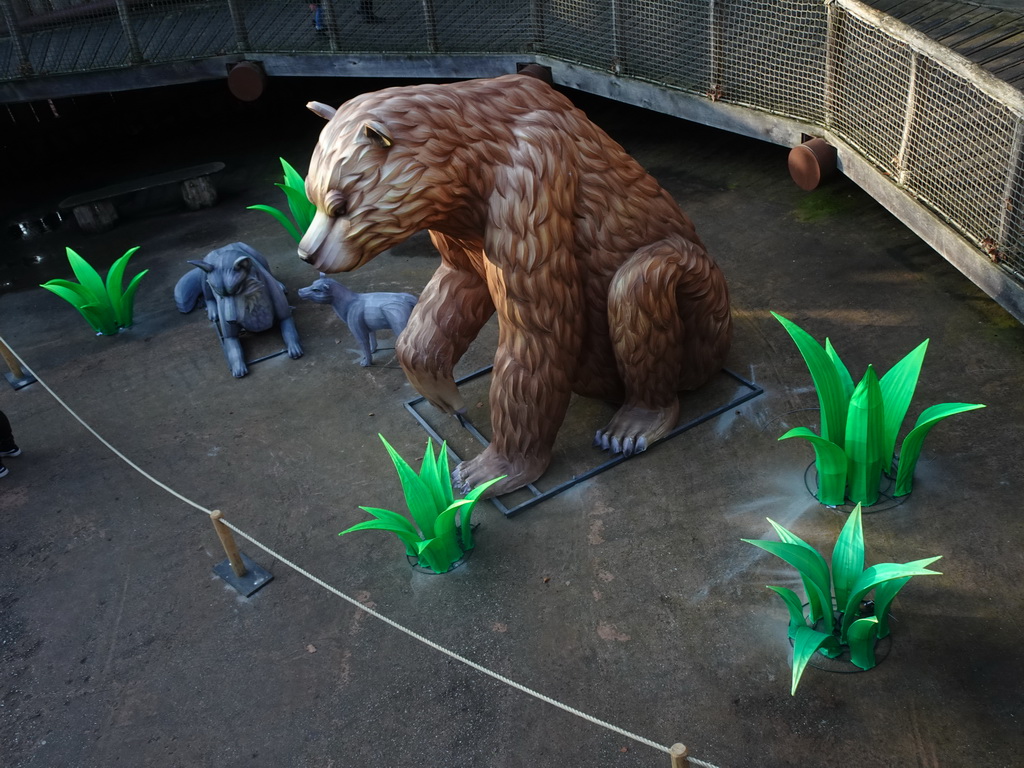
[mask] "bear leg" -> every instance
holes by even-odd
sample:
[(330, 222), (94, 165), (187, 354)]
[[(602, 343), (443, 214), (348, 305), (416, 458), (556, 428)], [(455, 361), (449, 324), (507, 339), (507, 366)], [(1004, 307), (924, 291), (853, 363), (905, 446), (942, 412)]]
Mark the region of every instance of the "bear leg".
[(679, 236), (638, 250), (616, 273), (609, 294), (609, 322), (617, 365), (626, 388), (626, 401), (609, 423), (595, 434), (594, 444), (612, 452), (630, 455), (644, 450), (675, 427), (679, 412), (678, 391), (699, 387), (723, 366), (731, 341), (731, 321), (727, 288), (721, 272), (700, 246)]
[(432, 234), (432, 238), (444, 257), (441, 264), (423, 291), (411, 314), (408, 324), (396, 341), (397, 358), (412, 386), (439, 410), (449, 414), (464, 413), (465, 407), (454, 381), (453, 368), (495, 310), (486, 283), (475, 270), (454, 265), (449, 255), (457, 256), (461, 248), (448, 238)]

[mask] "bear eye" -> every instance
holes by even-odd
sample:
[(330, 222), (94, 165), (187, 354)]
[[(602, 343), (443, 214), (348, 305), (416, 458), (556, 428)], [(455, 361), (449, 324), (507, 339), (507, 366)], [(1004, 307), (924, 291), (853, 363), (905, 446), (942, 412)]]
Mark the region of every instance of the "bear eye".
[(347, 209), (346, 201), (342, 192), (338, 190), (330, 190), (324, 198), (324, 205), (327, 215), (333, 218), (344, 215)]

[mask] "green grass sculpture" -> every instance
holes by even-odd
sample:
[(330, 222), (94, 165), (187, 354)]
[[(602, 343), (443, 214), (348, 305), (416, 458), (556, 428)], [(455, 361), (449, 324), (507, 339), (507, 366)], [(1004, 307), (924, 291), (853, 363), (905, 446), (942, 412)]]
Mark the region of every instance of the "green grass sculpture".
[(926, 408), (903, 440), (896, 460), (895, 448), (900, 428), (907, 413), (916, 388), (928, 343), (927, 338), (879, 379), (871, 364), (857, 386), (828, 338), (823, 347), (795, 323), (773, 312), (796, 344), (809, 370), (819, 399), (821, 428), (820, 436), (804, 426), (787, 431), (779, 440), (797, 437), (808, 440), (814, 448), (818, 483), (817, 499), (825, 505), (840, 506), (849, 497), (853, 503), (868, 505), (878, 502), (883, 472), (892, 476), (892, 466), (896, 464), (894, 497), (911, 493), (914, 472), (925, 438), (935, 424), (951, 415), (986, 407), (982, 404), (944, 403)]
[(104, 280), (94, 268), (70, 247), (66, 248), (67, 256), (78, 282), (60, 279), (51, 280), (41, 286), (64, 299), (77, 309), (98, 335), (114, 335), (133, 324), (134, 300), (141, 279), (149, 270), (144, 270), (133, 278), (126, 289), (122, 291), (123, 279), (128, 260), (138, 250), (138, 246), (130, 249), (113, 263)]

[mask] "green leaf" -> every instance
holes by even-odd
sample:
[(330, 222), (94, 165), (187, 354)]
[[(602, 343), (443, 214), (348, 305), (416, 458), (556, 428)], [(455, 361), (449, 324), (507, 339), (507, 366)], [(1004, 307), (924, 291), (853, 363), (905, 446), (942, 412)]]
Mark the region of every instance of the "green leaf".
[(947, 403), (932, 406), (921, 413), (914, 427), (904, 440), (901, 445), (894, 496), (902, 496), (911, 493), (914, 470), (922, 449), (924, 439), (934, 425), (943, 419), (958, 413), (984, 408), (984, 404)]
[(403, 531), (417, 540), (421, 538), (413, 524), (404, 516), (394, 511), (380, 508), (364, 506), (359, 507), (379, 520), (387, 521), (398, 529)]
[(93, 303), (99, 304), (104, 303), (107, 296), (103, 280), (95, 269), (70, 247), (66, 247), (67, 257), (79, 282), (93, 297)]
[(791, 695), (795, 695), (796, 689), (809, 660), (818, 649), (823, 647), (834, 657), (840, 650), (838, 642), (835, 637), (830, 634), (820, 632), (809, 627), (802, 627), (797, 629), (794, 639), (794, 652)]
[(857, 386), (850, 400), (847, 423), (845, 448), (849, 464), (848, 475), (849, 496), (855, 502), (869, 505), (877, 502), (883, 466), (888, 466), (888, 462), (883, 460), (885, 437), (885, 416), (881, 390), (874, 368), (869, 364), (864, 377)]
[(343, 535), (356, 530), (367, 530), (374, 529), (387, 530), (395, 533), (406, 546), (406, 554), (411, 555), (416, 555), (414, 544), (422, 538), (409, 520), (401, 514), (388, 510), (378, 508), (362, 506), (360, 508), (377, 518), (379, 521), (366, 521), (343, 531), (338, 535)]
[(843, 617), (840, 634), (840, 642), (847, 642), (847, 635), (850, 626), (859, 616), (860, 603), (868, 592), (886, 581), (926, 575), (941, 575), (940, 572), (928, 570), (927, 566), (941, 558), (937, 556), (903, 564), (885, 563), (872, 566), (863, 571), (852, 587), (843, 611)]
[(52, 280), (40, 285), (65, 300), (77, 309), (85, 305), (92, 303), (92, 298), (88, 291), (79, 284), (64, 280)]
[(818, 479), (818, 488), (817, 497), (822, 504), (837, 506), (845, 503), (848, 466), (847, 456), (840, 446), (818, 435), (805, 427), (795, 427), (777, 439), (782, 440), (798, 437), (810, 441), (815, 451), (815, 460)]
[(430, 539), (429, 540), (418, 542), (417, 547), (419, 563), (422, 567), (427, 567), (439, 574), (447, 572), (454, 561), (449, 560), (445, 553), (443, 545), (438, 539)]
[[(451, 503), (446, 499), (445, 484), (450, 485), (450, 477), (440, 477), (436, 458), (433, 452), (433, 441), (428, 437), (426, 448), (419, 475), (425, 486), (431, 492), (436, 510), (444, 510)], [(442, 444), (441, 453), (447, 451), (446, 444)]]
[(449, 566), (462, 557), (462, 550), (460, 549), (455, 520), (459, 506), (454, 504), (440, 513), (435, 521), (434, 530), (434, 535), (440, 542), (439, 546), (444, 556), (449, 559)]
[(283, 226), (296, 242), (300, 242), (302, 237), (302, 233), (300, 233), (296, 227), (280, 210), (268, 205), (258, 204), (246, 207), (250, 210), (258, 210), (268, 213)]
[(304, 186), (297, 189), (289, 186), (282, 185), (278, 185), (286, 195), (290, 209), (300, 232), (304, 234), (315, 214), (315, 207), (308, 199), (305, 192)]
[[(831, 616), (832, 610), (831, 598), (824, 607), (817, 591), (809, 582), (805, 576), (801, 574), (805, 592), (807, 596), (811, 625), (823, 619), (826, 609)], [(767, 519), (779, 537), (781, 541), (802, 546), (819, 556), (816, 549), (802, 539), (768, 517)]]
[(851, 589), (864, 569), (864, 544), (862, 522), (861, 505), (858, 503), (846, 521), (833, 549), (832, 562), (832, 574), (837, 607), (846, 605)]
[(807, 627), (807, 621), (803, 612), (803, 606), (797, 594), (788, 588), (768, 585), (767, 588), (773, 591), (781, 597), (785, 603), (789, 612), (790, 618), (788, 633), (789, 638), (794, 639), (798, 627)]
[(886, 471), (890, 471), (890, 467), (893, 459), (898, 434), (915, 392), (923, 362), (929, 341), (926, 339), (889, 370), (879, 381), (885, 408), (885, 441), (883, 445), (883, 456)]
[(287, 161), (283, 158), (279, 158), (283, 172), (285, 185), (295, 188), (304, 188), (305, 181), (302, 175)]
[(107, 274), (105, 282), (105, 292), (112, 305), (116, 308), (122, 294), (123, 276), (129, 259), (140, 247), (136, 246), (127, 251), (113, 263)]
[(848, 633), (848, 639), (851, 656), (851, 662), (862, 669), (867, 670), (872, 668), (876, 665), (875, 646), (878, 634), (878, 621), (876, 617), (864, 617), (853, 622)]
[(827, 564), (819, 553), (805, 546), (784, 542), (777, 542), (765, 540), (742, 540), (779, 557), (794, 567), (804, 579), (804, 583), (809, 595), (815, 594), (822, 607), (822, 614), (820, 618), (824, 623), (827, 630), (830, 634), (834, 626), (834, 620), (830, 609), (832, 604), (830, 578)]
[(833, 361), (822, 347), (809, 334), (794, 323), (772, 311), (773, 316), (781, 323), (795, 343), (807, 366), (819, 399), (822, 437), (842, 448), (845, 444), (844, 439), (848, 402), (840, 375)]
[(130, 327), (133, 323), (134, 299), (140, 282), (143, 276), (147, 274), (149, 270), (147, 269), (136, 275), (129, 284), (119, 302), (119, 306), (115, 308), (119, 324), (123, 327)]
[(292, 189), (296, 194), (289, 194), (286, 190), (285, 194), (288, 198), (290, 209), (299, 229), (304, 234), (312, 221), (316, 211), (315, 205), (310, 202), (305, 190), (305, 179), (283, 158), (279, 158), (284, 174), (284, 183), (282, 189)]
[[(485, 491), (493, 485), (508, 476), (504, 475), (487, 481), (472, 489), (461, 502), (460, 511), (460, 524), (463, 549), (468, 551), (474, 546), (471, 525), (471, 516), (476, 502)], [(459, 505), (460, 502), (453, 502)]]
[(109, 306), (91, 304), (78, 307), (78, 310), (94, 330), (98, 333), (105, 335), (116, 335), (118, 331), (118, 327)]
[(439, 486), (443, 492), (444, 500), (442, 506), (449, 506), (454, 500), (454, 490), (452, 485), (447, 444), (445, 440), (443, 444), (438, 456), (437, 467), (438, 480)]
[(440, 511), (435, 505), (433, 495), (416, 473), (410, 466), (385, 439), (382, 435), (378, 435), (385, 446), (392, 459), (400, 480), (407, 505), (413, 519), (425, 538), (433, 530), (435, 519)]
[(825, 349), (826, 353), (832, 362), (838, 374), (845, 400), (848, 402), (854, 390), (854, 383), (851, 375), (835, 349), (831, 343), (830, 339), (826, 337), (825, 344)]
[(874, 605), (875, 615), (878, 620), (878, 637), (883, 638), (889, 634), (889, 627), (888, 623), (890, 607), (893, 600), (902, 587), (909, 582), (911, 577), (906, 577), (899, 579), (893, 579), (877, 586), (874, 595)]

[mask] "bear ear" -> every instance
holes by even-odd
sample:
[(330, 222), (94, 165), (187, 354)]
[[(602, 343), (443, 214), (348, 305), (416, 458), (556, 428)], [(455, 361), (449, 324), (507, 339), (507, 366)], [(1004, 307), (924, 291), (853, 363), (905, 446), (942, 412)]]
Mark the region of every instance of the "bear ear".
[(332, 119), (336, 113), (336, 109), (322, 103), (314, 101), (310, 101), (306, 105), (308, 109), (328, 121)]
[(386, 149), (393, 145), (394, 141), (389, 131), (382, 123), (375, 121), (364, 122), (362, 130), (365, 137), (378, 146)]

